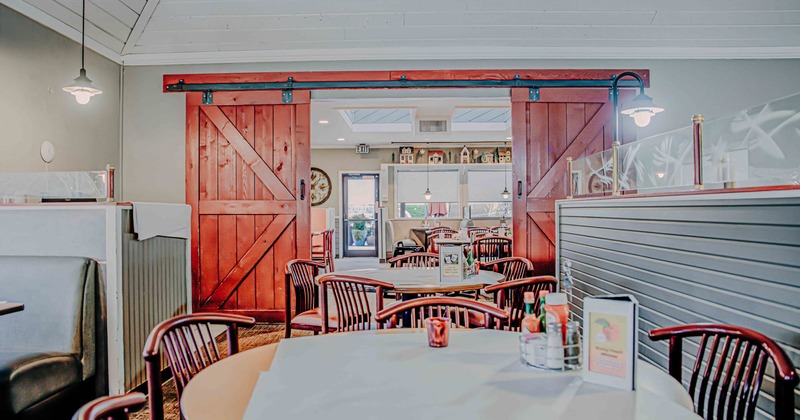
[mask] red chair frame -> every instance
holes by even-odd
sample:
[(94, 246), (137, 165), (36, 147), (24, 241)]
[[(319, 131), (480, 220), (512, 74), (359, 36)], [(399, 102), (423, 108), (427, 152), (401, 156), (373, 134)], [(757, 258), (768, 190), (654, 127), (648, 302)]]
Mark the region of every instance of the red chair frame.
[[(775, 419), (794, 419), (794, 391), (799, 379), (791, 360), (780, 346), (762, 334), (746, 328), (719, 324), (690, 324), (657, 329), (649, 331), (649, 338), (654, 341), (669, 339), (669, 374), (681, 383), (682, 372), (683, 339), (689, 337), (700, 337), (700, 343), (689, 386), (689, 392), (694, 402), (697, 414), (709, 418), (754, 418), (756, 405), (768, 358), (773, 361), (775, 368)], [(707, 351), (709, 339), (712, 347)]]
[(507, 257), (485, 262), (479, 262), (480, 266), (482, 270), (488, 270), (496, 272), (501, 272), (505, 277), (505, 281), (509, 281), (529, 277), (533, 275), (534, 267), (532, 263), (528, 259), (521, 257)]
[[(303, 313), (320, 307), (318, 293), (319, 289), (315, 282), (315, 278), (319, 275), (320, 271), (325, 269), (325, 264), (317, 261), (302, 259), (296, 259), (288, 262), (285, 267), (285, 338), (290, 338), (292, 329), (312, 331), (316, 333), (320, 332), (322, 328), (321, 314), (319, 317), (319, 325), (304, 324), (291, 322), (293, 318)], [(295, 296), (295, 309), (293, 316), (291, 312), (292, 307), (291, 300), (292, 291)]]
[[(525, 292), (532, 292), (538, 297), (539, 291), (544, 290), (551, 292), (555, 291), (558, 284), (557, 278), (551, 276), (539, 276), (508, 281), (488, 286), (483, 290), (494, 295), (494, 300), (498, 307), (506, 311), (509, 314), (507, 326), (510, 331), (521, 331), (521, 322), (525, 315), (525, 309), (524, 296)], [(534, 313), (538, 314), (540, 310), (539, 299), (537, 298), (534, 305)]]
[(161, 354), (160, 349), (163, 343), (166, 356), (169, 363), (179, 400), (183, 388), (196, 374), (208, 366), (220, 360), (221, 356), (214, 335), (211, 331), (211, 324), (225, 325), (227, 329), (228, 356), (239, 353), (238, 326), (254, 326), (256, 321), (253, 317), (220, 313), (197, 313), (174, 317), (164, 321), (155, 326), (146, 340), (142, 354), (146, 364), (148, 396), (151, 419), (159, 420), (164, 418), (161, 372)]
[(496, 307), (474, 300), (456, 297), (448, 297), (434, 296), (414, 299), (394, 303), (376, 314), (375, 319), (379, 325), (386, 323), (388, 328), (397, 328), (397, 316), (410, 311), (410, 324), (402, 328), (424, 328), (424, 318), (435, 316), (449, 317), (453, 326), (457, 328), (470, 328), (470, 318), (469, 311), (475, 311), (484, 315), (484, 328), (489, 329), (508, 320), (508, 313)]
[[(336, 303), (338, 325), (337, 332), (369, 330), (372, 326), (372, 311), (369, 305), (369, 288), (374, 288), (375, 294), (375, 313), (383, 309), (383, 295), (385, 291), (389, 291), (395, 289), (393, 284), (376, 280), (353, 276), (329, 274), (322, 276), (319, 280), (319, 285), (321, 297), (322, 333), (326, 335), (330, 330), (328, 323), (329, 318), (328, 289), (330, 288)], [(382, 328), (379, 323), (376, 328)]]
[(144, 394), (137, 392), (116, 396), (106, 396), (95, 399), (85, 404), (73, 415), (72, 420), (128, 420), (130, 412), (138, 410), (147, 403), (147, 398)]
[(389, 259), (388, 262), (392, 268), (431, 268), (439, 266), (439, 254), (424, 252), (417, 253), (405, 254)]

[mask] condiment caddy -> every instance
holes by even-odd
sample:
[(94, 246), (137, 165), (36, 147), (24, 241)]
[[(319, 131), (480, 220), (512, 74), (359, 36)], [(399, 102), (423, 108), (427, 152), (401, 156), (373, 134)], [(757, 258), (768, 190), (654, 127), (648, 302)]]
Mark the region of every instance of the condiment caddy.
[(524, 294), (526, 314), (521, 323), (520, 346), (520, 358), (523, 363), (537, 368), (551, 370), (572, 370), (579, 369), (581, 365), (581, 341), (579, 323), (574, 321), (570, 322), (566, 293), (550, 293), (542, 290), (538, 298), (540, 305), (540, 312), (538, 316), (533, 311), (537, 299), (531, 291)]

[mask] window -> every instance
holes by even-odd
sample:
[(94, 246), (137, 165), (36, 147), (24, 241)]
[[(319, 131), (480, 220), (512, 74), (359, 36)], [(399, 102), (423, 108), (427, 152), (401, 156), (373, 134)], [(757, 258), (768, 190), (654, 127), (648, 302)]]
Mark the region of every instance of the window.
[[(424, 171), (398, 170), (396, 174), (397, 218), (413, 218), (442, 217), (455, 218), (459, 217), (459, 170), (445, 170), (439, 171), (433, 170), (428, 174)], [(424, 195), (429, 176), (429, 189), (432, 194), (431, 200), (425, 200)]]
[(474, 219), (485, 218), (507, 218), (511, 216), (511, 193), (507, 199), (502, 197), (502, 192), (504, 188), (510, 188), (511, 182), (511, 172), (507, 170), (497, 169), (492, 170), (486, 169), (470, 169), (467, 173), (468, 204), (471, 211), (471, 217)]

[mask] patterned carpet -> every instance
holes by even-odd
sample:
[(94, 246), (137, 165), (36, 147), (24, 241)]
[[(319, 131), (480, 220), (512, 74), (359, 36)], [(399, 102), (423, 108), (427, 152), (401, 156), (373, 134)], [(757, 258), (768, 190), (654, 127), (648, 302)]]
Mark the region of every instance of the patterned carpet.
[[(240, 329), (239, 337), (240, 347), (241, 351), (277, 342), (284, 338), (284, 326), (273, 324), (259, 324), (249, 329)], [(171, 379), (163, 384), (164, 396), (164, 408), (166, 420), (180, 420), (180, 414), (178, 404), (178, 400), (173, 380)], [(149, 408), (146, 407), (141, 410), (130, 415), (130, 419), (137, 420), (149, 420)], [(226, 353), (227, 351), (223, 333), (219, 338), (221, 352)], [(293, 331), (291, 336), (296, 337), (311, 334), (303, 331)]]

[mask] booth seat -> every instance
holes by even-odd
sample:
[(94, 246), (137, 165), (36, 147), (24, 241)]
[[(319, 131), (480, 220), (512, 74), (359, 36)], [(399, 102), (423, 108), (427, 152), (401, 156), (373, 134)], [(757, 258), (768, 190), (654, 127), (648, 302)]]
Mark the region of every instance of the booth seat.
[(94, 379), (105, 375), (99, 375), (98, 349), (105, 349), (104, 345), (97, 346), (103, 336), (97, 326), (101, 316), (97, 283), (97, 269), (95, 261), (86, 258), (63, 257), (0, 256), (0, 300), (24, 303), (25, 310), (0, 317), (0, 419), (52, 418), (68, 418), (69, 414), (101, 392), (100, 382)]

